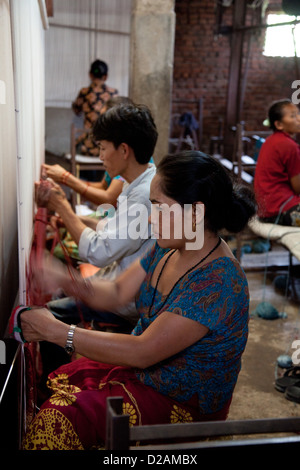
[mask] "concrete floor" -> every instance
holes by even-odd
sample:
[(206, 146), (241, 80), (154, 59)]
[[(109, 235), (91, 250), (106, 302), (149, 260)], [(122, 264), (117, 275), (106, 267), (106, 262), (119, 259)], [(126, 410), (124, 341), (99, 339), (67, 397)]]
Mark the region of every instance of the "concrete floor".
[(300, 416), (300, 405), (287, 400), (282, 393), (278, 392), (274, 387), (275, 377), (283, 374), (284, 369), (277, 367), (277, 358), (283, 354), (291, 355), (294, 351), (291, 347), (292, 342), (300, 337), (300, 314), (299, 305), (276, 291), (273, 286), (271, 276), (267, 276), (266, 287), (264, 291), (264, 272), (246, 272), (250, 291), (250, 312), (252, 313), (257, 305), (264, 300), (269, 301), (280, 312), (285, 311), (288, 317), (272, 320), (268, 320), (255, 316), (251, 316), (249, 324), (249, 337), (243, 358), (242, 367), (234, 394), (229, 416), (229, 419), (255, 419)]

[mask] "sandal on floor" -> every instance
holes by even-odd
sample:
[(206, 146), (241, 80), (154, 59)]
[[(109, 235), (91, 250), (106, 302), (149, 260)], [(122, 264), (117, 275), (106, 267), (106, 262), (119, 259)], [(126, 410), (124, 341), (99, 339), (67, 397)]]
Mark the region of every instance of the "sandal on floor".
[(300, 381), (300, 366), (297, 366), (287, 369), (283, 376), (275, 380), (275, 389), (281, 392), (285, 392), (288, 387), (292, 386), (299, 381)]
[(291, 401), (298, 403), (300, 403), (300, 380), (293, 385), (287, 388), (285, 392), (285, 398)]

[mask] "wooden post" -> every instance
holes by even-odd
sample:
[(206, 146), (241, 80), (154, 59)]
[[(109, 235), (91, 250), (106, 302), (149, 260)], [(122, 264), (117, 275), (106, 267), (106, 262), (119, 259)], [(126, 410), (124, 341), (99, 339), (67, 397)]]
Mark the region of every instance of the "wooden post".
[(229, 75), (227, 97), (227, 101), (226, 116), (224, 132), (224, 156), (232, 160), (233, 140), (233, 134), (231, 130), (231, 126), (236, 126), (240, 119), (240, 107), (241, 85), (243, 51), (244, 39), (244, 31), (242, 28), (245, 24), (247, 5), (247, 0), (242, 0), (234, 2), (233, 19), (233, 31), (231, 37), (231, 51), (229, 71)]

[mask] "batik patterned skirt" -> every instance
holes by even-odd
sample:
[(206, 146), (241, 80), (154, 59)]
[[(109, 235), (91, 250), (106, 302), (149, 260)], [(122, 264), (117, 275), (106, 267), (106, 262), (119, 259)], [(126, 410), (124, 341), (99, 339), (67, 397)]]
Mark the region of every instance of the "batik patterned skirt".
[(133, 370), (129, 368), (112, 366), (81, 358), (61, 367), (49, 375), (48, 386), (53, 394), (43, 405), (29, 426), (23, 442), (23, 448), (27, 450), (84, 450), (104, 448), (105, 438), (106, 402), (109, 396), (123, 396), (123, 413), (130, 415), (129, 423), (131, 426), (138, 425), (188, 422), (208, 420), (221, 420), (226, 419), (229, 406), (220, 412), (205, 416), (200, 416), (196, 397), (188, 403), (181, 403), (159, 393), (151, 387), (143, 384), (136, 376)]

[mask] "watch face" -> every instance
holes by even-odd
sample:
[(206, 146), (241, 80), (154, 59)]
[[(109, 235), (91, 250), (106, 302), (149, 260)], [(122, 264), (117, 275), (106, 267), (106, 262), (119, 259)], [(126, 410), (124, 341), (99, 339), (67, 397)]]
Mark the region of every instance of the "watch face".
[(66, 345), (65, 350), (68, 354), (72, 354), (74, 351), (74, 347), (72, 346), (67, 346)]

